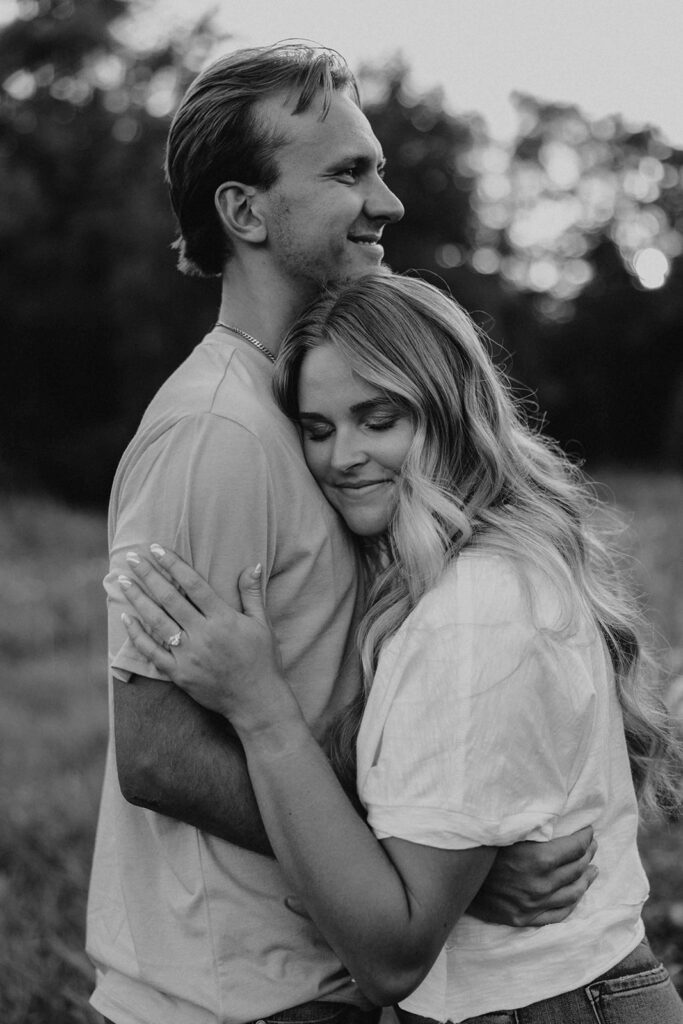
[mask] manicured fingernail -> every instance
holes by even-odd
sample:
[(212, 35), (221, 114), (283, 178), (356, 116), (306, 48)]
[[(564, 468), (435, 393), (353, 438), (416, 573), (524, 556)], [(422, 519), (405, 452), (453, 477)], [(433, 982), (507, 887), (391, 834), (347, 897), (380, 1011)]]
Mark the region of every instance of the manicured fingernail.
[(127, 576), (123, 575), (118, 575), (118, 581), (123, 588), (128, 588), (132, 586), (132, 582)]
[(251, 570), (251, 575), (254, 580), (260, 580), (262, 573), (262, 566), (260, 562)]
[(157, 543), (150, 544), (150, 549), (154, 556), (158, 558), (163, 557), (166, 553), (164, 549)]
[(124, 625), (128, 626), (131, 624), (132, 620), (125, 612), (121, 614), (121, 618), (124, 624)]
[(137, 553), (133, 551), (126, 552), (126, 559), (129, 564), (134, 565), (140, 565), (141, 561)]

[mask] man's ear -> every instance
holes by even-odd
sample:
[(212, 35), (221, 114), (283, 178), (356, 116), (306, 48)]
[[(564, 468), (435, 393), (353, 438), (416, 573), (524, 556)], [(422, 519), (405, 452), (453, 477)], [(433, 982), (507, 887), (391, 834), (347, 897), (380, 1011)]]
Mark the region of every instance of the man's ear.
[(253, 244), (265, 241), (267, 236), (267, 228), (259, 207), (254, 201), (258, 191), (255, 187), (236, 182), (231, 181), (220, 184), (215, 194), (215, 206), (222, 224), (230, 237)]

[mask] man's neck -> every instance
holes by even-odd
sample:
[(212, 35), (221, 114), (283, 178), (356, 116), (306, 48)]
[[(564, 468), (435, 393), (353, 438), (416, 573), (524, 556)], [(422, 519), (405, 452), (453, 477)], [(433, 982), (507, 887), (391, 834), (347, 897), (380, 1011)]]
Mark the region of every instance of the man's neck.
[(222, 323), (234, 326), (254, 337), (276, 355), (286, 332), (306, 304), (305, 300), (298, 299), (279, 281), (254, 279), (254, 275), (240, 274), (232, 265), (223, 277), (220, 309), (218, 318)]

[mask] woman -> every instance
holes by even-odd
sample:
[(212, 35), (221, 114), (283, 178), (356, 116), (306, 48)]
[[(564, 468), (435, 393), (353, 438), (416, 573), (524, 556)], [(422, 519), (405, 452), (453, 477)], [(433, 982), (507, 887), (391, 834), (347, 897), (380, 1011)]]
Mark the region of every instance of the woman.
[[(416, 279), (374, 274), (348, 284), (311, 307), (282, 346), (277, 383), (278, 401), (301, 428), (306, 461), (321, 488), (356, 537), (368, 580), (367, 609), (358, 634), (365, 681), (365, 707), (350, 709), (336, 736), (335, 759), (348, 762), (357, 751), (357, 787), (372, 833), (358, 815), (305, 724), (280, 666), (261, 600), (261, 567), (240, 578), (245, 615), (234, 612), (177, 555), (152, 547), (161, 568), (188, 597), (141, 563), (146, 590), (125, 580), (126, 592), (149, 631), (127, 616), (128, 632), (139, 651), (201, 703), (227, 716), (243, 742), (257, 799), (275, 854), (310, 914), (365, 993), (378, 1004), (400, 1003), (403, 1019), (551, 1022), (683, 1022), (683, 1005), (645, 943), (640, 911), (648, 890), (636, 847), (636, 786), (645, 807), (676, 802), (675, 751), (668, 724), (652, 692), (629, 605), (608, 552), (593, 532), (586, 489), (559, 452), (525, 425), (466, 313), (438, 290)], [(542, 928), (512, 929), (475, 920), (464, 912), (489, 869), (498, 846), (562, 835), (590, 822), (596, 829), (600, 874), (580, 905), (565, 921)]]

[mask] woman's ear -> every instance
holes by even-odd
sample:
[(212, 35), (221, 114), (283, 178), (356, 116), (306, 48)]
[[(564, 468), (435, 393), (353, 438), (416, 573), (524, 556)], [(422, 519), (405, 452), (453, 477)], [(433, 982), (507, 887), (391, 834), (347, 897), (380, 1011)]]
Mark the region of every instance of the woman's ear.
[(258, 203), (254, 202), (258, 189), (238, 182), (230, 181), (221, 184), (215, 192), (215, 206), (223, 227), (233, 240), (256, 244), (264, 242), (267, 236), (267, 228)]

